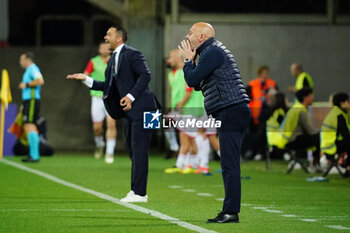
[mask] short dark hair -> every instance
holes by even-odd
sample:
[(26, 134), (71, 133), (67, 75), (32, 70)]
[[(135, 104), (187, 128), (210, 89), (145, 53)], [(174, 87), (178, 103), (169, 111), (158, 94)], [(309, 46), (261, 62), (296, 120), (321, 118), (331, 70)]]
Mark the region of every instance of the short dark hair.
[(263, 65), (263, 66), (258, 67), (257, 71), (257, 75), (259, 75), (265, 70), (270, 70), (268, 66), (267, 65)]
[(301, 103), (305, 100), (303, 99), (313, 93), (313, 89), (309, 87), (305, 87), (303, 88), (298, 91), (297, 91), (295, 95), (299, 102)]
[(124, 42), (126, 42), (128, 38), (127, 31), (124, 27), (117, 25), (113, 25), (115, 26), (111, 26), (116, 29), (117, 33), (121, 34), (123, 41)]
[(26, 58), (32, 60), (30, 61), (34, 61), (34, 54), (32, 52), (28, 51), (26, 52), (25, 52), (21, 55), (25, 55)]
[(343, 92), (339, 92), (335, 94), (334, 93), (332, 100), (334, 106), (336, 106), (340, 107), (341, 103), (346, 102), (344, 101), (349, 101), (349, 95), (347, 93)]
[(273, 107), (272, 106), (273, 110), (273, 111), (278, 110), (276, 109), (282, 108), (286, 113), (287, 109), (285, 95), (283, 92), (277, 91), (279, 92), (276, 92), (274, 96)]

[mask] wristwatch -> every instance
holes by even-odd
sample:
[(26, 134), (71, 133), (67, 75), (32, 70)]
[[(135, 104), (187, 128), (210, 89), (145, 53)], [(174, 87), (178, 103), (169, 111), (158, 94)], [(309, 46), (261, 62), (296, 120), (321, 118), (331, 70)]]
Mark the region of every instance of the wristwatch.
[(186, 63), (186, 62), (190, 62), (191, 60), (187, 58), (183, 61)]

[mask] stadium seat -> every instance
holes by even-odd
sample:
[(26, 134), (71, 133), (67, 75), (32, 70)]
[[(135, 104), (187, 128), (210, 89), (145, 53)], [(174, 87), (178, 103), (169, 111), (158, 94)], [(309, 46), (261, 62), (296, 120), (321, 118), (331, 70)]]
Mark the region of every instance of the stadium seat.
[(342, 158), (342, 154), (340, 155), (337, 154), (333, 155), (324, 154), (327, 158), (330, 163), (327, 169), (323, 174), (323, 177), (326, 177), (329, 173), (333, 167), (335, 167), (339, 173), (340, 176), (345, 177), (345, 173), (342, 172), (339, 165), (339, 160), (343, 159)]
[(286, 148), (289, 153), (291, 156), (291, 162), (292, 162), (290, 167), (287, 170), (287, 174), (290, 174), (294, 168), (296, 164), (299, 164), (303, 170), (307, 173), (309, 173), (309, 172), (306, 166), (301, 162), (300, 157), (301, 151), (291, 150), (293, 149), (287, 148)]

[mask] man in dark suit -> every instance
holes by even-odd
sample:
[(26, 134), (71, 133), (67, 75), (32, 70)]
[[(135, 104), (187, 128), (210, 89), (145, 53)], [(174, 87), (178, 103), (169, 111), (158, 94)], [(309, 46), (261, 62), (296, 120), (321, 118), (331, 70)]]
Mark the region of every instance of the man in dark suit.
[(125, 118), (127, 121), (125, 128), (127, 144), (130, 158), (132, 162), (131, 181), (131, 190), (125, 198), (121, 199), (122, 202), (147, 202), (148, 198), (146, 194), (147, 179), (148, 173), (148, 154), (151, 138), (151, 132), (143, 129), (143, 122), (142, 120), (144, 111), (156, 111), (160, 106), (157, 100), (148, 85), (151, 79), (150, 71), (141, 52), (125, 44), (127, 40), (127, 32), (123, 27), (117, 26), (109, 28), (104, 38), (109, 47), (113, 52), (106, 69), (105, 74), (106, 79), (105, 82), (99, 82), (83, 74), (76, 74), (68, 75), (66, 79), (73, 79), (81, 81), (90, 88), (94, 90), (102, 90), (104, 93), (103, 100), (107, 111), (113, 119)]

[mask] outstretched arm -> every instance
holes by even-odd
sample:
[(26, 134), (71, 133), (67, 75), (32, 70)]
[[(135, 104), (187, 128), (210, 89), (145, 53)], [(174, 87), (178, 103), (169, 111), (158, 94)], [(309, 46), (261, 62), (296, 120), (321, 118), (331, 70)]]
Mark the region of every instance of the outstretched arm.
[(104, 89), (104, 82), (97, 81), (86, 75), (82, 73), (77, 73), (75, 74), (71, 74), (66, 76), (67, 79), (76, 80), (82, 81), (85, 85), (94, 90), (99, 90), (103, 91)]

